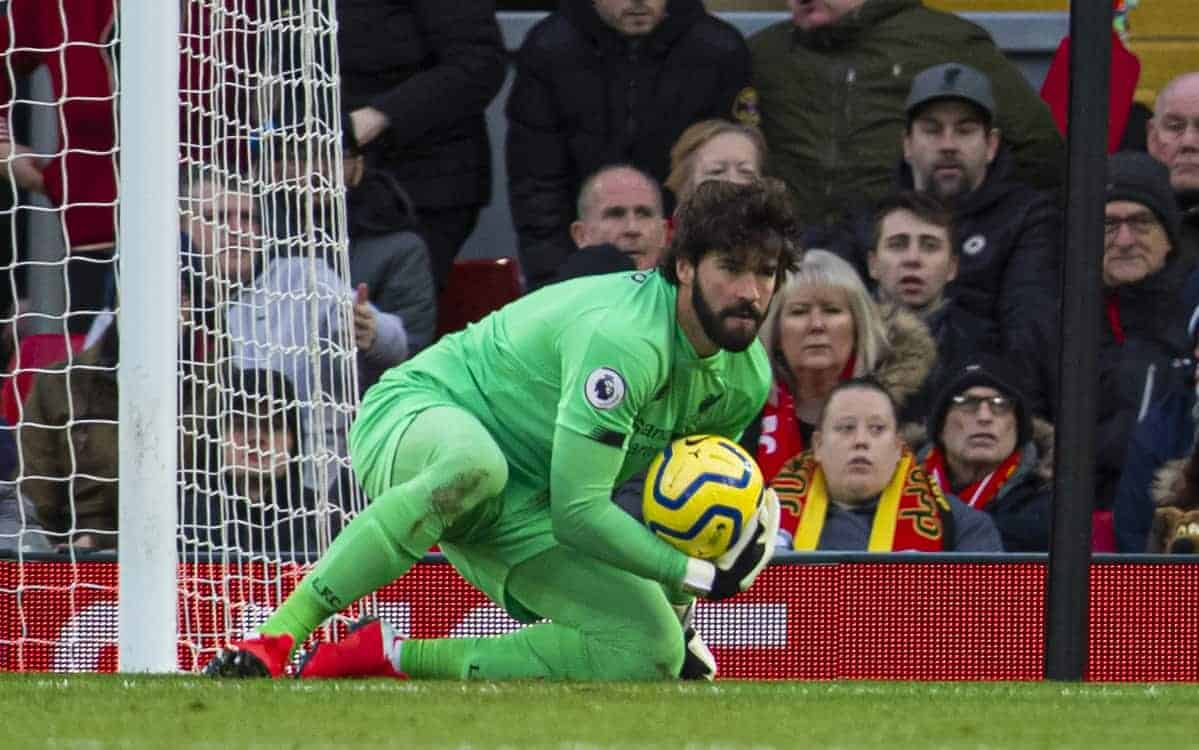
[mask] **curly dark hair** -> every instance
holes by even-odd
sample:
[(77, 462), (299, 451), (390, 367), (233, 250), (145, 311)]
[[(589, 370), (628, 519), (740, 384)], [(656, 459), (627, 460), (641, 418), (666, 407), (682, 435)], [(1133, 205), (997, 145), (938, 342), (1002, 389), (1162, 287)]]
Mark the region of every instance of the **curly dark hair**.
[(675, 263), (681, 258), (696, 267), (708, 253), (716, 252), (777, 255), (779, 262), (778, 279), (780, 283), (787, 273), (795, 270), (803, 254), (798, 240), (800, 225), (789, 194), (784, 184), (776, 179), (766, 178), (746, 184), (712, 180), (701, 183), (675, 213), (676, 226), (672, 242), (660, 262), (660, 271), (665, 279), (676, 286), (679, 282)]

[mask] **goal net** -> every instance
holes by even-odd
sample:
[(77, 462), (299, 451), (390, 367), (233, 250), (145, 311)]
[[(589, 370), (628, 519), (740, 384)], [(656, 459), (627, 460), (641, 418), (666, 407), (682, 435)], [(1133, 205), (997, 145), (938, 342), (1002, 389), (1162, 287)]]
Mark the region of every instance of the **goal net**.
[[(177, 481), (153, 501), (177, 503), (179, 667), (188, 671), (202, 666), (221, 644), (259, 624), (364, 500), (350, 477), (345, 436), (359, 395), (345, 221), (338, 72), (332, 0), (183, 0), (179, 27), (179, 222), (178, 255)], [(12, 337), (4, 387), (5, 432), (15, 443), (16, 464), (1, 500), (0, 554), (12, 562), (0, 574), (0, 671), (46, 663), (63, 670), (111, 667), (117, 633), (115, 587), (97, 586), (86, 567), (120, 545), (117, 517), (117, 431), (131, 428), (116, 414), (117, 335), (137, 334), (139, 322), (122, 318), (117, 176), (120, 150), (139, 147), (121, 138), (117, 119), (122, 33), (117, 0), (11, 0), (4, 8), (6, 103), (2, 136), (8, 146), (6, 233), (12, 253), (0, 282), (16, 301), (2, 320)], [(69, 616), (41, 611), (47, 601), (68, 602)], [(137, 557), (121, 548), (125, 564)]]

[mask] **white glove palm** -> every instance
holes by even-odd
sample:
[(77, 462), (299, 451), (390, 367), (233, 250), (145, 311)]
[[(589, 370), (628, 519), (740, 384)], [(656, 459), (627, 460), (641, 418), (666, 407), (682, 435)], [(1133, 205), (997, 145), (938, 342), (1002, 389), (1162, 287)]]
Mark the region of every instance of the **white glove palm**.
[(773, 556), (775, 541), (779, 526), (780, 513), (777, 495), (772, 489), (766, 489), (761, 503), (750, 523), (734, 545), (713, 563), (693, 559), (689, 562), (688, 573), (684, 583), (708, 599), (716, 601), (730, 597), (749, 588)]

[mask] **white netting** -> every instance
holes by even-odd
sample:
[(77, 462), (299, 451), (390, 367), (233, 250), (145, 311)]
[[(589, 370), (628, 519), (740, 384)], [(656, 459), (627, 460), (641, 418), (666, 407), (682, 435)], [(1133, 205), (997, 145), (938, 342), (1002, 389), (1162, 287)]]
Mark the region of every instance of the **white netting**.
[[(314, 561), (363, 499), (349, 475), (346, 438), (358, 391), (346, 236), (335, 29), (331, 0), (184, 0), (180, 27), (180, 271), (178, 543), (181, 561)], [(0, 513), (16, 520), (0, 527), (0, 555), (6, 547), (20, 560), (63, 543), (70, 560), (78, 562), (87, 543), (116, 547), (115, 326), (97, 335), (95, 348), (83, 349), (91, 309), (119, 298), (119, 282), (110, 295), (97, 288), (110, 266), (116, 193), (116, 130), (120, 32), (115, 0), (14, 0), (6, 4), (5, 77), (15, 97), (0, 119), (15, 137), (8, 144), (32, 140), (29, 162), (9, 160), (7, 193), (31, 214), (53, 219), (71, 252), (47, 259), (37, 244), (37, 221), (13, 221), (12, 209), (2, 214), (21, 261), (3, 268), (2, 286), (27, 289), (32, 314), (21, 318), (44, 346), (35, 350), (23, 335), (5, 388), (17, 416), (12, 428), (21, 438), (18, 486), (31, 503), (0, 499)], [(178, 626), (189, 666), (202, 663), (221, 641), (257, 623), (256, 602), (277, 601), (282, 584), (276, 565), (181, 566), (180, 590), (188, 602)], [(47, 163), (44, 192), (15, 192), (23, 166)], [(112, 142), (106, 149), (88, 125), (106, 118)], [(41, 64), (50, 69), (49, 86), (28, 77)], [(28, 535), (35, 522), (35, 510), (51, 535)], [(0, 596), (22, 593), (19, 585), (0, 580)], [(246, 599), (240, 611), (223, 606), (228, 598)], [(45, 146), (47, 128), (60, 145)], [(69, 355), (65, 370), (50, 364)], [(0, 627), (0, 651), (10, 644)]]
[[(183, 24), (182, 102), (188, 113), (182, 123), (181, 225), (190, 240), (182, 255), (186, 321), (180, 347), (181, 458), (181, 551), (205, 558), (315, 558), (344, 521), (344, 513), (362, 504), (347, 473), (346, 436), (357, 388), (346, 238), (334, 18), (327, 3), (314, 0), (192, 0)], [(229, 588), (279, 587), (280, 580), (246, 581), (226, 570), (224, 586), (211, 587), (206, 581), (185, 582), (185, 587), (226, 616), (215, 634), (197, 633), (190, 622), (179, 623), (183, 642), (198, 649), (215, 645), (205, 636), (238, 633), (248, 622), (223, 606)]]
[(77, 549), (115, 546), (115, 496), (116, 376), (115, 341), (92, 332), (98, 314), (115, 300), (114, 261), (116, 201), (116, 118), (114, 85), (119, 57), (115, 29), (116, 0), (17, 0), (0, 4), (0, 45), (4, 50), (0, 81), (0, 150), (7, 159), (1, 174), (5, 208), (0, 246), (0, 298), (4, 378), (0, 394), (0, 412), (4, 420), (0, 458), (11, 448), (12, 462), (0, 459), (0, 551), (39, 552), (74, 543)]

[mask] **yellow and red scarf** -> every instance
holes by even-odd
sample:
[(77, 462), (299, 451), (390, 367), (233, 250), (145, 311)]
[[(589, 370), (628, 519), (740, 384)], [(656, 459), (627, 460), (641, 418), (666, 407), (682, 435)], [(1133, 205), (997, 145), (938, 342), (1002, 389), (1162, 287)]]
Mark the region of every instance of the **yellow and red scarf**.
[(790, 390), (784, 383), (776, 380), (772, 386), (767, 402), (763, 410), (760, 424), (761, 428), (756, 458), (763, 475), (763, 481), (769, 484), (782, 468), (787, 461), (803, 451), (803, 442), (795, 412), (794, 399)]
[[(950, 513), (949, 504), (936, 482), (932, 480), (910, 452), (905, 449), (888, 485), (881, 494), (875, 513), (867, 550), (871, 552), (906, 551), (941, 551), (952, 546), (946, 539), (946, 514)], [(812, 551), (817, 549), (827, 514), (829, 501), (823, 471), (809, 450), (787, 462), (771, 484), (779, 498), (781, 511), (780, 526), (792, 534), (794, 550)]]
[[(769, 484), (787, 461), (801, 453), (805, 448), (799, 422), (795, 412), (795, 401), (790, 386), (776, 378), (771, 388), (767, 402), (763, 409), (760, 424), (760, 435), (756, 458), (763, 475), (764, 482)], [(856, 355), (851, 354), (838, 379), (844, 381), (852, 378), (856, 365)]]
[[(996, 496), (1020, 464), (1021, 452), (1016, 450), (994, 470), (986, 476), (955, 493), (962, 502), (978, 510), (985, 510), (987, 506)], [(939, 448), (934, 448), (924, 459), (924, 469), (933, 478), (943, 491), (949, 492), (953, 491), (945, 465), (944, 457)]]

